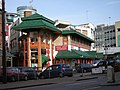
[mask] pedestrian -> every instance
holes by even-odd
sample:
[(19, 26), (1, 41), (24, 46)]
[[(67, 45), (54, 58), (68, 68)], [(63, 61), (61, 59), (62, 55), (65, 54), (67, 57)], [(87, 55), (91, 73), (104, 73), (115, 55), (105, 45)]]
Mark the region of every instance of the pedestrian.
[(38, 79), (38, 75), (37, 72), (38, 70), (36, 66), (34, 66), (34, 78), (37, 79)]

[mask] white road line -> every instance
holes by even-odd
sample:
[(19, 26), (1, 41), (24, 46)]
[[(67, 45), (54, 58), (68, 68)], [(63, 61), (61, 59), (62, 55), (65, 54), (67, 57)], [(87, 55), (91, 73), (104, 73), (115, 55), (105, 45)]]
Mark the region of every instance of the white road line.
[(102, 87), (100, 86), (96, 86), (98, 87), (94, 87), (85, 89), (82, 90), (92, 90), (97, 89)]
[(97, 81), (91, 81), (87, 82), (89, 81), (85, 82), (80, 83), (80, 82), (68, 84), (65, 86), (70, 86), (83, 84), (94, 83)]

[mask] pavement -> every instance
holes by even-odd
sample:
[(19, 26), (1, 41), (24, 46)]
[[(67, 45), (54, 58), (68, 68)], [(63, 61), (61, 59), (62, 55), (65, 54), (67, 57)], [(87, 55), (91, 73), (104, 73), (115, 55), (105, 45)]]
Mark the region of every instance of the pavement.
[(120, 72), (116, 72), (118, 73), (115, 73), (115, 80), (117, 80), (113, 83), (108, 83), (107, 80), (107, 76), (108, 75), (104, 74), (99, 75), (101, 74), (93, 75), (90, 73), (84, 73), (82, 76), (80, 73), (74, 74), (74, 75), (71, 79), (71, 77), (58, 78), (46, 79), (33, 80), (23, 81), (9, 82), (8, 82), (5, 84), (0, 83), (0, 90), (11, 90), (21, 88), (29, 87), (38, 86), (49, 85), (53, 84), (66, 83), (78, 81), (87, 80), (93, 79), (97, 79), (101, 82), (100, 83), (99, 85), (104, 86), (111, 86), (120, 85)]
[(102, 76), (97, 79), (100, 81), (100, 84), (98, 85), (103, 86), (116, 86), (120, 85), (120, 72), (115, 72), (115, 76), (114, 79), (112, 79), (113, 82), (110, 81), (110, 79), (108, 79), (107, 75)]

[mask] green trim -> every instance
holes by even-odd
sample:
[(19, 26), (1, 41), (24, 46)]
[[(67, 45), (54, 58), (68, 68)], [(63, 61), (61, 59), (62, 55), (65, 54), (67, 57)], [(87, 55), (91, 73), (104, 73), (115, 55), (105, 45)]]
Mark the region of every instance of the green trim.
[(76, 34), (90, 41), (94, 43), (95, 41), (88, 37), (74, 30), (63, 30), (62, 33), (63, 35), (70, 34)]
[(75, 59), (80, 58), (78, 59), (82, 58), (87, 59), (92, 59), (96, 58), (101, 59), (103, 58), (103, 53), (96, 53), (96, 51), (84, 51), (74, 50), (68, 51), (70, 50), (62, 50), (58, 52), (55, 58), (58, 59), (73, 59), (77, 58)]
[(80, 58), (82, 57), (78, 54), (74, 52), (67, 50), (61, 50), (60, 52), (59, 50), (55, 58), (58, 59), (62, 59), (60, 58), (67, 59), (72, 59), (76, 58)]
[(71, 50), (74, 52), (78, 54), (83, 58), (92, 58), (92, 56), (87, 53), (83, 51), (75, 50)]

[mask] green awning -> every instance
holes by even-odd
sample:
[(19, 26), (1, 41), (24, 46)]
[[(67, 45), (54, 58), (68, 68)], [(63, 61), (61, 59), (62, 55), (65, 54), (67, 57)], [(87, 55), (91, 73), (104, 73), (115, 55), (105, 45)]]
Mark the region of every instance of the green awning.
[(68, 59), (81, 58), (81, 56), (74, 52), (67, 50), (62, 50), (58, 52), (55, 58), (57, 59), (64, 58)]
[(63, 30), (62, 33), (63, 35), (70, 34), (74, 34), (86, 39), (91, 42), (94, 43), (95, 41), (88, 37), (74, 30)]
[(36, 13), (36, 14), (33, 15), (28, 17), (24, 17), (22, 20), (24, 21), (22, 22), (18, 25), (17, 26), (13, 26), (12, 29), (20, 31), (27, 31), (32, 30), (30, 31), (35, 31), (36, 28), (37, 30), (40, 29), (38, 30), (42, 29), (46, 29), (44, 30), (48, 29), (54, 32), (62, 33), (61, 32), (57, 27), (54, 26), (54, 25), (52, 21), (52, 20), (46, 18), (41, 15), (40, 15)]
[(101, 59), (101, 57), (102, 59), (104, 55), (102, 54), (104, 53), (97, 53), (97, 58)]
[(42, 55), (42, 64), (45, 62), (49, 61), (50, 59), (44, 55)]
[(103, 58), (103, 53), (98, 53), (95, 51), (84, 51), (87, 53), (90, 55), (91, 55), (92, 58), (99, 58), (99, 59)]
[(90, 55), (83, 51), (75, 50), (71, 50), (74, 52), (78, 54), (83, 58), (92, 58), (91, 55)]

